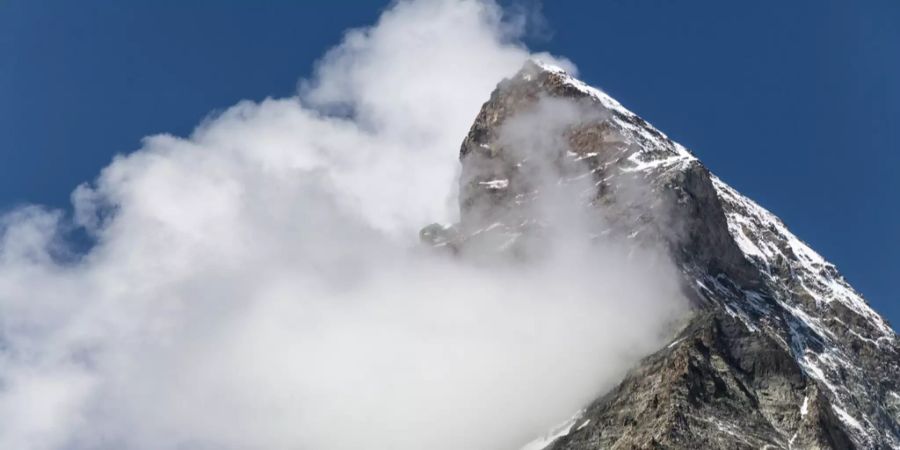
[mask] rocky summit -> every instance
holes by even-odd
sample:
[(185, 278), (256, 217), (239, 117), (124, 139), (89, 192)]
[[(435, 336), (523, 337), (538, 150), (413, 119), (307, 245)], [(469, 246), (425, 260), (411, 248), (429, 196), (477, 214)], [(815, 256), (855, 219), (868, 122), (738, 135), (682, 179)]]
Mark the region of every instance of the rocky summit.
[[(610, 236), (639, 245), (660, 247), (679, 268), (682, 290), (692, 304), (692, 315), (674, 330), (671, 341), (633, 367), (615, 388), (593, 400), (571, 418), (524, 448), (531, 450), (566, 450), (656, 448), (689, 449), (875, 449), (900, 448), (900, 347), (895, 332), (842, 277), (837, 269), (791, 233), (778, 218), (719, 179), (686, 149), (604, 93), (589, 86), (556, 67), (531, 60), (513, 77), (502, 81), (479, 112), (461, 147), (460, 222), (450, 227), (431, 225), (420, 232), (426, 243), (464, 254), (483, 248), (527, 256), (529, 236), (540, 235), (546, 221), (534, 212), (541, 197), (539, 178), (555, 177), (557, 184), (576, 186), (572, 194), (601, 217), (589, 231), (593, 236)], [(535, 115), (519, 124), (525, 134), (509, 132), (515, 121)], [(543, 133), (538, 137), (527, 135), (528, 130)]]

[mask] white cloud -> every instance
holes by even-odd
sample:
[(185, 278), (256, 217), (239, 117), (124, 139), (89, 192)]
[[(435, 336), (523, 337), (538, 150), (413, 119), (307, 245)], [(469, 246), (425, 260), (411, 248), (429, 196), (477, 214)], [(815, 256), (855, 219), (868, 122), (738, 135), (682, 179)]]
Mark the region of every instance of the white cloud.
[(0, 240), (0, 448), (257, 449), (512, 449), (570, 413), (614, 381), (635, 358), (657, 346), (661, 327), (678, 310), (675, 277), (650, 255), (623, 260), (592, 254), (553, 259), (529, 267), (471, 266), (423, 251), (416, 243), (418, 229), (429, 222), (455, 219), (459, 143), (498, 80), (515, 72), (530, 54), (517, 39), (522, 30), (503, 21), (501, 9), (489, 2), (471, 0), (395, 2), (372, 28), (349, 31), (342, 43), (327, 53), (298, 97), (241, 103), (203, 122), (187, 140), (166, 135), (147, 137), (138, 151), (115, 159), (92, 184), (74, 191), (75, 220), (97, 239), (97, 245), (79, 259), (59, 258), (66, 251), (58, 236), (67, 225), (61, 213), (30, 206), (2, 217)]

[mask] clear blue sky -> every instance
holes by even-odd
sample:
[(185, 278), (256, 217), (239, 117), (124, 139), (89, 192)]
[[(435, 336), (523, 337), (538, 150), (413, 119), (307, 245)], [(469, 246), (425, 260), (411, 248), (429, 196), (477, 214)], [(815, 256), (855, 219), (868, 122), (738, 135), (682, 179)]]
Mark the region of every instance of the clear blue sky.
[[(900, 184), (900, 1), (841, 2), (604, 1), (552, 0), (543, 6), (547, 29), (528, 38), (530, 47), (567, 56), (579, 66), (583, 79), (602, 88), (698, 155), (715, 173), (783, 218), (791, 229), (839, 267), (850, 282), (896, 326), (900, 321), (900, 299), (895, 284), (900, 275), (900, 213), (897, 198)], [(0, 211), (28, 201), (66, 208), (71, 188), (93, 178), (114, 154), (137, 149), (140, 137), (160, 131), (186, 135), (209, 111), (233, 105), (238, 99), (289, 95), (323, 50), (338, 42), (344, 28), (372, 23), (385, 2), (181, 0), (141, 1), (99, 0), (66, 1), (0, 0)]]

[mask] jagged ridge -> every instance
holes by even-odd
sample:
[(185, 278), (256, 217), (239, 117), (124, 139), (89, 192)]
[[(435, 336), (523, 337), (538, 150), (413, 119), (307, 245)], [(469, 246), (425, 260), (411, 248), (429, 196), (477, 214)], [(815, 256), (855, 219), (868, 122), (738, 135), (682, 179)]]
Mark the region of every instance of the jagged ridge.
[[(597, 119), (573, 125), (567, 136), (570, 150), (559, 158), (580, 162), (563, 179), (591, 176), (594, 182), (588, 201), (613, 219), (607, 232), (664, 245), (683, 272), (682, 286), (697, 310), (688, 324), (669, 345), (639, 363), (615, 389), (593, 402), (544, 440), (533, 442), (529, 448), (576, 449), (626, 448), (900, 448), (900, 395), (895, 377), (900, 371), (900, 356), (896, 334), (827, 261), (790, 233), (779, 219), (714, 176), (691, 153), (607, 95), (568, 75), (561, 69), (534, 61), (500, 84), (482, 108), (461, 148), (462, 174), (460, 187), (461, 223), (452, 228), (430, 227), (422, 231), (425, 241), (463, 251), (472, 243), (493, 235), (499, 249), (510, 250), (535, 225), (513, 213), (539, 194), (530, 189), (515, 153), (497, 143), (497, 131), (505, 120), (533, 106), (542, 97), (573, 99), (601, 113)], [(654, 205), (668, 205), (663, 216), (617, 194), (621, 185), (636, 177), (649, 185)]]

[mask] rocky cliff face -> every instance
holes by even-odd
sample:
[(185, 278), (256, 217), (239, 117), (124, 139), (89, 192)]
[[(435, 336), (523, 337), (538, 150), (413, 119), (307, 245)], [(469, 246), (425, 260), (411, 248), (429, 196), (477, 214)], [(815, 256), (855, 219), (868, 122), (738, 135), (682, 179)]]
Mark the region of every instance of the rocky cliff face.
[[(422, 230), (423, 241), (464, 253), (484, 246), (515, 254), (529, 252), (529, 237), (539, 235), (545, 223), (536, 211), (543, 195), (535, 179), (546, 175), (548, 165), (559, 182), (577, 187), (573, 192), (599, 216), (589, 232), (664, 248), (683, 274), (682, 287), (694, 306), (694, 313), (669, 344), (634, 367), (616, 388), (591, 403), (564, 424), (527, 448), (532, 449), (577, 450), (609, 448), (900, 448), (900, 347), (895, 333), (842, 278), (835, 267), (790, 233), (776, 217), (711, 174), (691, 153), (605, 94), (582, 83), (557, 68), (530, 61), (517, 75), (500, 83), (478, 115), (461, 147), (460, 223), (452, 227), (430, 226)], [(510, 139), (507, 129), (514, 121), (548, 105), (556, 110), (525, 127), (545, 126), (557, 139)]]

